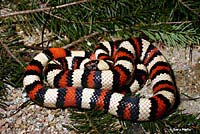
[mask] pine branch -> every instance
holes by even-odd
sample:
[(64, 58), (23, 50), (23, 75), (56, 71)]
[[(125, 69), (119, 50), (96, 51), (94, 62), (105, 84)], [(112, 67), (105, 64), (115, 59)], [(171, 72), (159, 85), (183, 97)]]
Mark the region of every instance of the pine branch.
[(157, 25), (164, 25), (162, 24), (167, 25), (180, 24), (185, 24), (192, 23), (192, 21), (175, 21), (177, 22), (173, 21), (171, 22), (165, 22), (153, 23), (152, 25), (156, 26)]
[(182, 24), (171, 25), (167, 27), (165, 26), (167, 25), (152, 25), (151, 28), (146, 28), (149, 27), (149, 26), (141, 28), (141, 31), (152, 40), (157, 41), (163, 42), (168, 45), (176, 46), (178, 44), (181, 46), (185, 47), (189, 45), (196, 44), (198, 44), (200, 41), (200, 35), (196, 29), (192, 27), (192, 23), (180, 23)]
[(53, 7), (48, 7), (36, 9), (30, 10), (18, 11), (10, 13), (4, 14), (1, 15), (0, 13), (0, 18), (5, 18), (14, 16), (18, 15), (22, 15), (34, 13), (40, 12), (44, 11), (57, 9), (66, 7), (74, 5), (77, 5), (83, 3), (89, 2), (92, 0), (82, 0), (74, 2), (73, 2), (61, 5), (60, 5)]

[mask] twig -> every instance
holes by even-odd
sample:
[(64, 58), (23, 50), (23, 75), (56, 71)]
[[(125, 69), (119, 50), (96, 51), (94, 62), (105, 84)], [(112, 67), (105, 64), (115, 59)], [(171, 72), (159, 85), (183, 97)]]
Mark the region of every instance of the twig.
[(11, 117), (15, 115), (21, 110), (29, 105), (29, 106), (33, 104), (33, 102), (28, 99), (29, 100), (27, 100), (22, 104), (14, 111), (11, 113), (10, 114), (8, 117)]
[[(79, 43), (81, 43), (88, 39), (97, 35), (101, 33), (97, 32), (93, 32), (95, 33), (92, 33), (83, 37), (82, 37), (79, 39), (70, 43), (65, 46), (61, 47), (65, 49), (73, 46)], [(33, 50), (44, 50), (44, 48), (42, 47), (36, 47), (39, 45), (45, 42), (49, 41), (51, 40), (46, 40), (42, 42), (37, 44), (38, 45), (32, 46), (24, 46), (25, 48), (29, 48)], [(52, 37), (51, 41), (53, 39)]]
[(81, 0), (79, 1), (73, 2), (61, 5), (60, 5), (53, 7), (48, 7), (36, 9), (31, 10), (17, 11), (10, 13), (0, 15), (0, 18), (5, 18), (17, 15), (21, 15), (33, 13), (40, 12), (44, 11), (57, 9), (66, 7), (74, 5), (76, 5), (87, 2), (89, 2), (92, 0)]
[(6, 45), (0, 40), (0, 43), (10, 56), (23, 67), (24, 66), (22, 62), (14, 55), (12, 53)]
[[(61, 47), (65, 49), (73, 46), (79, 43), (81, 43), (88, 39), (97, 35), (101, 33), (97, 32), (93, 32), (95, 33), (92, 33), (83, 37), (82, 37), (79, 39), (70, 43), (65, 46)], [(34, 46), (24, 46), (25, 48), (29, 48), (33, 50), (44, 50), (44, 48), (42, 47), (36, 47), (38, 46), (45, 42), (47, 42), (55, 38), (55, 37), (49, 40), (46, 40), (42, 42), (37, 44)]]
[[(26, 48), (33, 50), (44, 50), (44, 48), (43, 47), (31, 46), (23, 46)], [(40, 44), (42, 44), (41, 42)]]
[(163, 22), (155, 23), (151, 24), (156, 26), (157, 25), (165, 24), (167, 25), (176, 24), (183, 24), (192, 23), (192, 21), (178, 21), (176, 22)]
[(61, 47), (65, 49), (77, 44), (82, 42), (85, 41), (85, 40), (95, 36), (101, 33), (97, 32), (93, 32), (95, 33), (92, 33), (83, 37), (82, 37), (79, 39), (75, 41), (74, 41), (67, 45), (63, 47)]
[(182, 101), (186, 101), (184, 100), (189, 101), (191, 101), (189, 100), (195, 101), (199, 99), (200, 99), (200, 96), (196, 97), (192, 97), (184, 93), (180, 93), (183, 95), (187, 97), (188, 98), (181, 98)]

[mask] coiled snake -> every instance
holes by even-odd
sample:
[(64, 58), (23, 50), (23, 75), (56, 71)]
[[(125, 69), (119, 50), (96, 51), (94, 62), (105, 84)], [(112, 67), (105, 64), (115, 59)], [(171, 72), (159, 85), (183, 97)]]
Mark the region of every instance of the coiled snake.
[[(125, 40), (121, 40), (112, 42), (104, 41), (96, 46), (94, 53), (84, 52), (86, 51), (69, 51), (62, 48), (50, 48), (41, 52), (35, 56), (25, 69), (23, 84), (26, 92), (30, 99), (39, 105), (46, 107), (53, 108), (76, 107), (78, 108), (102, 110), (123, 119), (133, 121), (131, 122), (152, 120), (165, 117), (171, 113), (178, 106), (179, 100), (179, 95), (172, 70), (165, 58), (158, 49), (149, 42), (143, 39), (137, 38), (132, 38)], [(150, 78), (153, 92), (152, 97), (147, 98), (136, 96), (132, 97), (125, 94), (134, 93), (143, 86), (148, 78)], [(43, 83), (43, 77), (45, 76), (51, 88), (45, 87)]]

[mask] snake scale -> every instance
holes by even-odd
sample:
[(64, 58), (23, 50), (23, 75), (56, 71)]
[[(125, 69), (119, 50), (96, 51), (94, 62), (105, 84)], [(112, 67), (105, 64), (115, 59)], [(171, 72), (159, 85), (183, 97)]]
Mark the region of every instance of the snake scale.
[[(179, 94), (171, 67), (165, 58), (157, 48), (145, 39), (137, 38), (133, 37), (126, 40), (110, 41), (104, 41), (96, 45), (94, 52), (90, 53), (86, 51), (71, 51), (61, 48), (49, 48), (36, 55), (33, 59), (27, 66), (25, 70), (23, 82), (24, 88), (29, 98), (38, 105), (50, 108), (59, 108), (74, 107), (84, 109), (89, 109), (102, 110), (120, 118), (126, 120), (130, 120), (131, 122), (155, 120), (165, 117), (172, 113), (178, 106), (179, 102)], [(147, 79), (151, 79), (152, 96), (148, 98), (136, 95), (130, 96), (131, 92), (133, 94), (138, 90), (143, 87)], [(48, 86), (44, 86), (44, 76), (48, 82)]]

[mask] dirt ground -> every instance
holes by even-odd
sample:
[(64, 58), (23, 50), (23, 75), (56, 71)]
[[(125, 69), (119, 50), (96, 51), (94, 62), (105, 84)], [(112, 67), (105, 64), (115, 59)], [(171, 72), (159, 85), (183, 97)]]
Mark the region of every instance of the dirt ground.
[(183, 114), (184, 113), (198, 114), (200, 111), (200, 104), (199, 106), (200, 100), (200, 48), (199, 46), (197, 47), (192, 49), (190, 48), (182, 49), (184, 48), (167, 48), (161, 52), (163, 52), (163, 53), (171, 64), (175, 74), (177, 85), (180, 91), (181, 95), (181, 103), (179, 107), (179, 109), (183, 110)]

